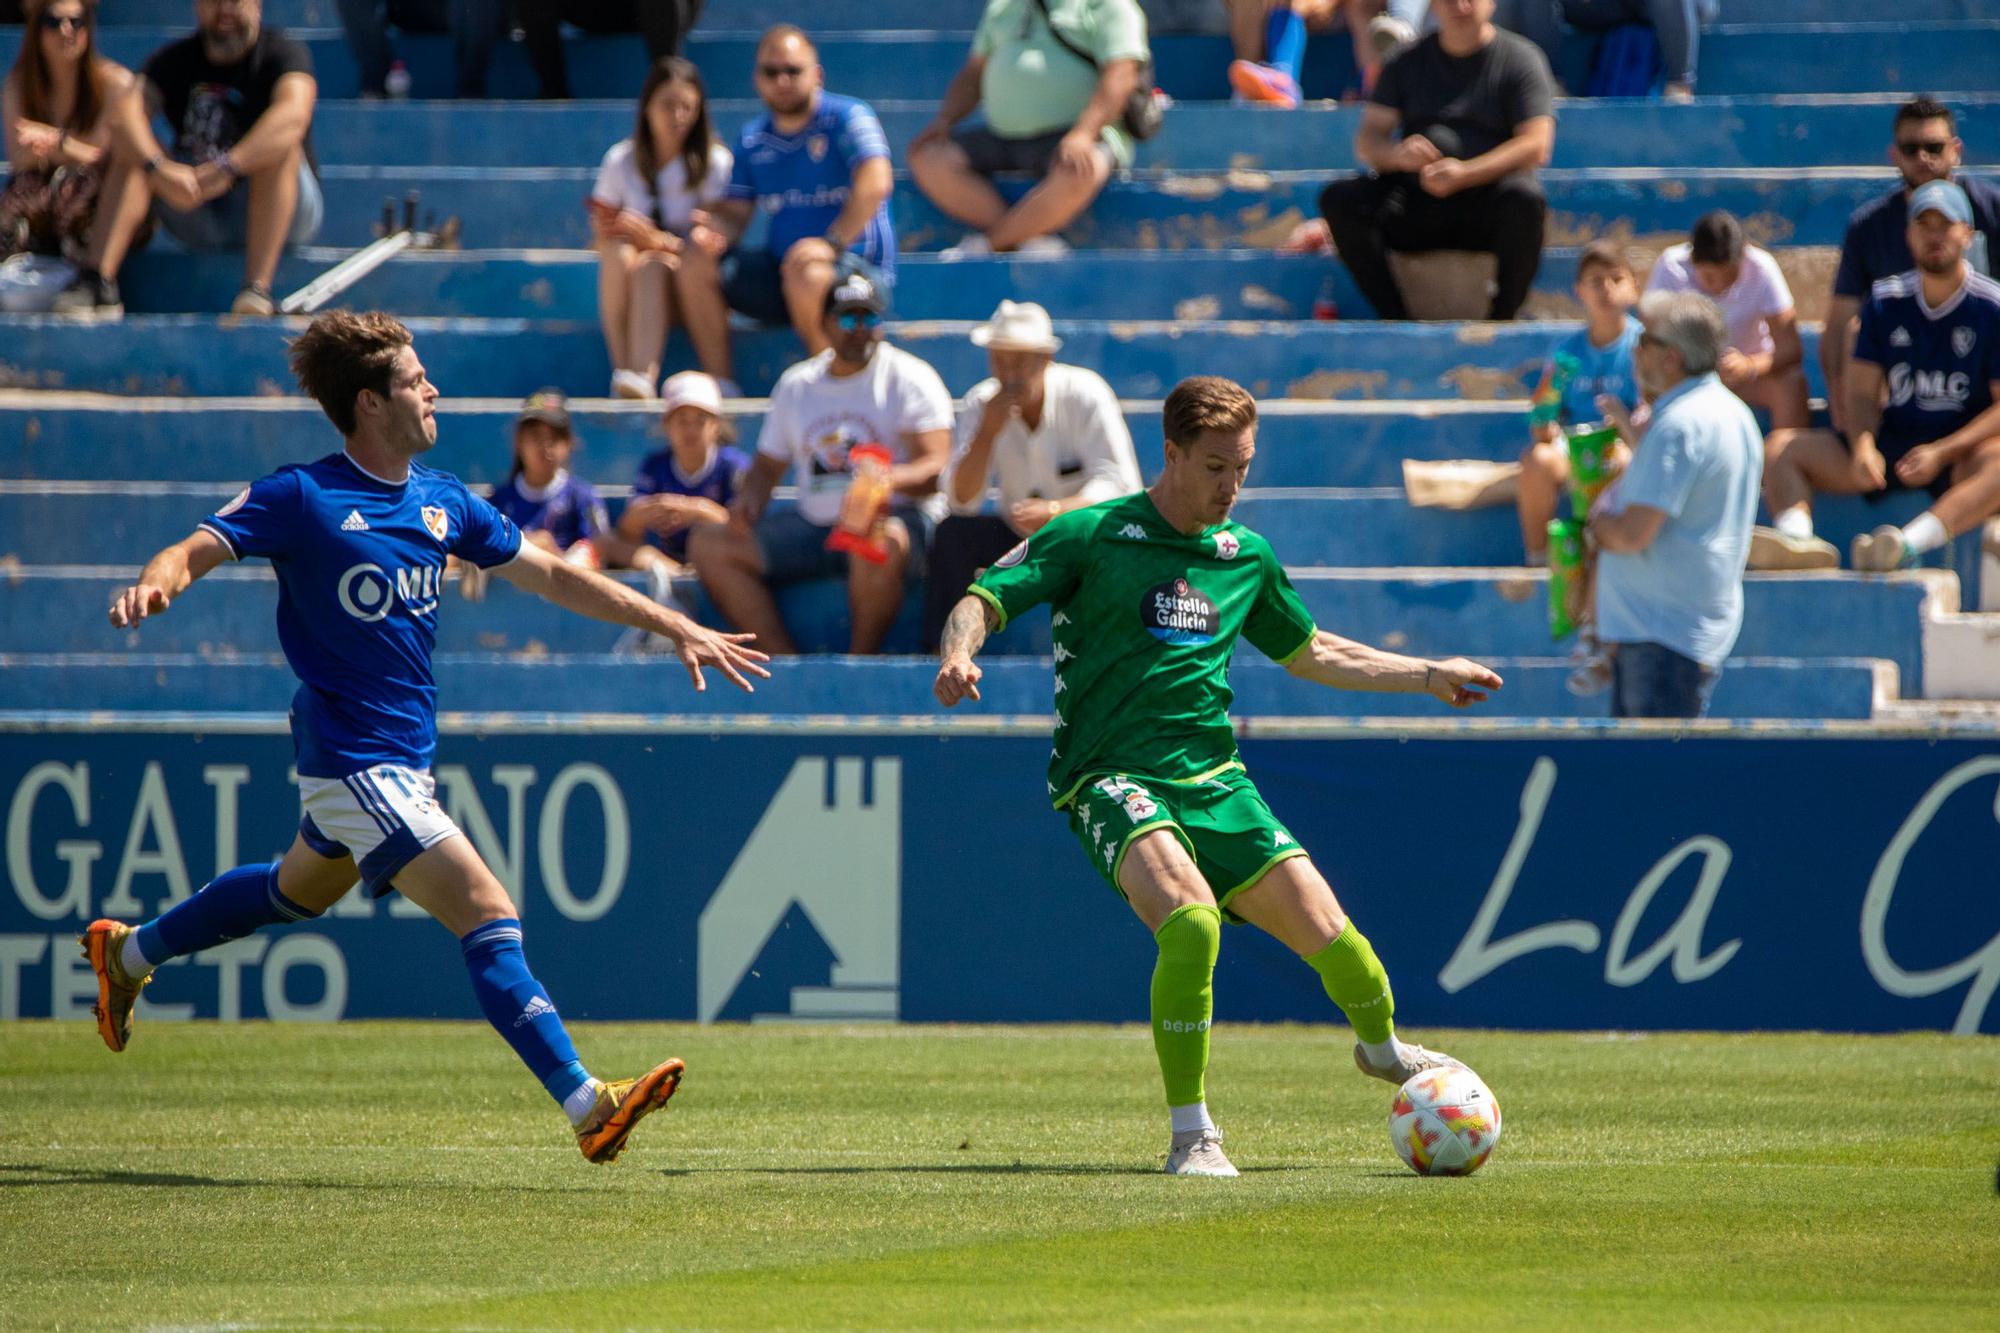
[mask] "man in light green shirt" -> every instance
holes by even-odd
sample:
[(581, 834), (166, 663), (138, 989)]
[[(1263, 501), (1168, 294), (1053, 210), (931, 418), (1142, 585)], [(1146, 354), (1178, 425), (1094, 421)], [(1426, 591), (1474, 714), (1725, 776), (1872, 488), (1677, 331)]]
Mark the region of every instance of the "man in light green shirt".
[[(966, 256), (1008, 251), (1060, 255), (1067, 247), (1054, 235), (1093, 202), (1115, 168), (1130, 164), (1133, 145), (1121, 122), (1148, 53), (1145, 19), (1135, 0), (989, 0), (970, 53), (944, 97), (937, 118), (912, 141), (909, 161), (918, 188), (942, 211), (973, 229), (955, 253)], [(1001, 172), (1031, 174), (1039, 183), (1011, 207), (989, 178)], [(953, 128), (979, 108), (984, 110), (983, 125)]]

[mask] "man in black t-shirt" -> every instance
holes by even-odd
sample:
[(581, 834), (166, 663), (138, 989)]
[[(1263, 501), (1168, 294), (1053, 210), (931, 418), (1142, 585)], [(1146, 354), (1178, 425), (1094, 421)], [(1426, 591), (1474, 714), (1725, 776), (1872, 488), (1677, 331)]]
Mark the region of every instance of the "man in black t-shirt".
[(1992, 276), (1991, 260), (2000, 255), (2000, 184), (1956, 172), (1963, 163), (1963, 143), (1956, 133), (1953, 111), (1926, 95), (1899, 106), (1893, 122), (1890, 159), (1902, 177), (1899, 187), (1855, 210), (1847, 225), (1819, 349), (1827, 387), (1829, 411), (1835, 431), (1845, 430), (1844, 394), (1841, 385), (1856, 320), (1876, 281), (1910, 271), (1915, 265), (1907, 240), (1909, 196), (1920, 186), (1935, 179), (1953, 180), (1963, 188), (1972, 208), (1974, 231), (1966, 259), (1974, 271)]
[(1495, 253), (1499, 266), (1489, 319), (1512, 319), (1525, 300), (1539, 265), (1547, 203), (1533, 173), (1550, 159), (1554, 139), (1553, 82), (1546, 59), (1532, 43), (1493, 25), (1495, 0), (1432, 0), (1438, 28), (1384, 65), (1354, 142), (1355, 154), (1372, 173), (1333, 182), (1321, 195), (1320, 206), (1339, 254), (1381, 319), (1408, 319), (1406, 304), (1387, 261), (1387, 251), (1471, 250)]
[[(151, 210), (165, 228), (190, 250), (245, 250), (245, 278), (230, 313), (265, 317), (277, 313), (269, 288), (283, 249), (311, 241), (321, 224), (323, 204), (309, 132), (318, 89), (305, 45), (261, 25), (261, 0), (193, 0), (198, 32), (153, 53), (132, 93), (111, 109), (115, 150), (137, 166), (126, 189), (101, 201), (99, 218), (110, 217), (111, 239), (100, 271), (84, 270), (52, 307), (58, 313), (86, 316), (119, 305), (115, 276), (130, 237)], [(150, 120), (157, 115), (175, 128), (171, 158), (156, 139)]]

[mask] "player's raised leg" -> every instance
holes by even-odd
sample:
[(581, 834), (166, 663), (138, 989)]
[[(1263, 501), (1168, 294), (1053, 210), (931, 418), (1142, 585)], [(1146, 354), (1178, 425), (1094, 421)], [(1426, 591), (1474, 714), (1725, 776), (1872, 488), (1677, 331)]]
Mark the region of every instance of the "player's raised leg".
[(1119, 889), (1153, 935), (1159, 952), (1151, 984), (1151, 1025), (1168, 1104), (1172, 1136), (1165, 1170), (1174, 1175), (1232, 1177), (1239, 1174), (1221, 1150), (1221, 1135), (1210, 1116), (1205, 1099), (1205, 1077), (1209, 1056), (1213, 1001), (1212, 978), (1219, 952), (1221, 917), (1210, 890), (1174, 829), (1161, 825), (1128, 840), (1114, 868)]
[(1455, 1059), (1400, 1040), (1395, 1036), (1393, 994), (1387, 973), (1366, 937), (1343, 912), (1332, 890), (1306, 856), (1295, 856), (1275, 863), (1259, 880), (1229, 899), (1231, 911), (1280, 940), (1319, 974), (1325, 993), (1346, 1016), (1357, 1037), (1353, 1058), (1362, 1073), (1399, 1085), (1424, 1069), (1460, 1065)]

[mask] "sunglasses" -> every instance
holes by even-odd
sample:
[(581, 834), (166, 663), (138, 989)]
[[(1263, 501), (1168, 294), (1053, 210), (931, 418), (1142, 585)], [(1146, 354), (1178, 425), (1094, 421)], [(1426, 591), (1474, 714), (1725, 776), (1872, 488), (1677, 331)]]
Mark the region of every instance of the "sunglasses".
[(882, 316), (872, 311), (844, 311), (836, 314), (836, 323), (843, 331), (852, 332), (858, 329), (875, 329), (882, 323)]
[(765, 64), (759, 66), (758, 71), (761, 76), (769, 80), (777, 80), (781, 78), (800, 78), (807, 72), (807, 67), (800, 65), (775, 65)]
[(1897, 150), (1907, 157), (1916, 157), (1920, 155), (1942, 156), (1949, 147), (1949, 140), (1916, 140), (1897, 143)]
[(47, 32), (59, 32), (71, 34), (83, 31), (87, 22), (86, 15), (58, 15), (51, 13), (44, 13), (39, 20), (40, 29)]

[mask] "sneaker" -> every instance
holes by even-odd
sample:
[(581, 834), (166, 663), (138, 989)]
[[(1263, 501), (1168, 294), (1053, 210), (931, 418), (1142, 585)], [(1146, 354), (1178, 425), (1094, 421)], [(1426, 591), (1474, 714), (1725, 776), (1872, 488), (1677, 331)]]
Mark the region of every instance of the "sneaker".
[(1057, 235), (1045, 235), (1032, 238), (1022, 243), (1014, 252), (1015, 257), (1023, 259), (1055, 259), (1065, 257), (1071, 253), (1071, 247)]
[(1747, 568), (1762, 571), (1783, 571), (1837, 569), (1840, 564), (1837, 549), (1830, 543), (1817, 537), (1795, 537), (1773, 528), (1758, 526), (1752, 529)]
[(93, 1009), (100, 1035), (111, 1051), (122, 1052), (130, 1040), (133, 1008), (139, 994), (152, 978), (151, 972), (134, 982), (127, 974), (122, 962), (122, 950), (135, 928), (107, 919), (101, 919), (92, 923), (78, 939), (82, 954), (90, 963), (98, 983), (98, 1000)]
[(1400, 1060), (1388, 1066), (1377, 1066), (1370, 1063), (1366, 1048), (1358, 1041), (1354, 1048), (1355, 1063), (1360, 1072), (1400, 1087), (1404, 1082), (1422, 1072), (1445, 1068), (1464, 1068), (1463, 1062), (1444, 1054), (1430, 1051), (1418, 1045), (1399, 1043)]
[(1247, 103), (1273, 105), (1285, 108), (1296, 108), (1300, 100), (1300, 87), (1290, 74), (1270, 64), (1239, 59), (1231, 62), (1228, 71), (1228, 79), (1234, 92)]
[(600, 1084), (593, 1109), (575, 1131), (579, 1148), (588, 1161), (598, 1164), (610, 1163), (620, 1155), (632, 1130), (644, 1116), (664, 1106), (674, 1093), (684, 1072), (684, 1062), (671, 1058), (637, 1079), (621, 1080)]
[(1850, 565), (1855, 571), (1874, 572), (1890, 572), (1914, 562), (1914, 557), (1906, 550), (1899, 527), (1887, 524), (1876, 527), (1872, 533), (1859, 534), (1852, 540)]
[(1376, 64), (1385, 63), (1403, 48), (1417, 40), (1416, 30), (1411, 24), (1392, 15), (1382, 14), (1371, 20), (1367, 30), (1368, 41), (1376, 57)]
[(51, 314), (85, 319), (112, 320), (122, 319), (124, 309), (116, 281), (94, 271), (81, 270), (64, 289), (57, 294), (49, 308)]
[(247, 283), (239, 291), (232, 302), (229, 313), (234, 316), (262, 318), (275, 317), (279, 311), (268, 289), (258, 284)]
[(1164, 1169), (1167, 1175), (1225, 1178), (1235, 1178), (1240, 1174), (1222, 1151), (1222, 1134), (1217, 1128), (1174, 1134)]
[(940, 259), (953, 260), (987, 257), (994, 253), (990, 240), (984, 233), (969, 233), (958, 244), (941, 251)]
[(610, 383), (610, 395), (615, 398), (631, 400), (650, 400), (656, 397), (653, 385), (645, 375), (629, 369), (614, 370)]

